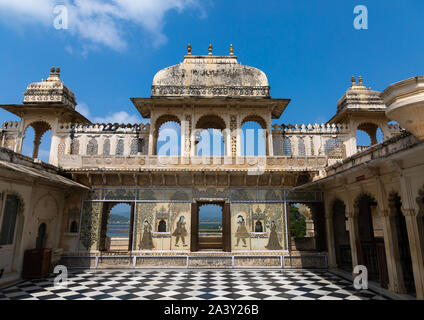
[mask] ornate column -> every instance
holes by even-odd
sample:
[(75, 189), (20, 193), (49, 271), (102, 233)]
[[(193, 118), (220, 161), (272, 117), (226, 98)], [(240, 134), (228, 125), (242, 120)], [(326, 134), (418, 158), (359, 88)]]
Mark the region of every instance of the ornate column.
[(155, 128), (153, 124), (151, 124), (149, 134), (148, 152), (149, 157), (150, 156), (154, 155), (154, 136), (154, 132)]
[(416, 213), (415, 209), (402, 209), (406, 222), (408, 235), (411, 254), (411, 258), (413, 267), (413, 272), (415, 285), (417, 298), (419, 300), (424, 300), (424, 234), (421, 233), (424, 228), (423, 217)]
[(336, 253), (335, 247), (334, 230), (333, 218), (332, 217), (333, 212), (331, 212), (331, 207), (327, 197), (324, 198), (325, 210), (326, 231), (327, 237), (328, 259), (328, 263), (330, 268), (336, 268), (337, 266)]
[(348, 208), (346, 211), (346, 215), (348, 218), (348, 223), (347, 221), (349, 231), (349, 235), (350, 243), (352, 258), (352, 266), (353, 268), (358, 265), (358, 260), (359, 262), (358, 256), (357, 243), (359, 239), (358, 234), (358, 225), (357, 220), (358, 222), (357, 214), (355, 214), (353, 208)]
[(37, 157), (38, 159), (39, 147), (41, 143), (41, 136), (39, 132), (37, 133), (36, 133), (34, 138), (33, 145), (33, 149), (32, 158), (36, 159)]
[(59, 119), (57, 115), (53, 126), (51, 129), (51, 141), (50, 150), (49, 163), (54, 165), (58, 165), (58, 149), (60, 141), (58, 137), (57, 132), (59, 128)]
[(387, 264), (389, 280), (389, 290), (398, 293), (406, 293), (401, 264), (398, 244), (398, 240), (396, 230), (396, 225), (395, 218), (396, 212), (393, 212), (393, 210), (380, 210), (379, 214), (382, 220), (384, 240)]

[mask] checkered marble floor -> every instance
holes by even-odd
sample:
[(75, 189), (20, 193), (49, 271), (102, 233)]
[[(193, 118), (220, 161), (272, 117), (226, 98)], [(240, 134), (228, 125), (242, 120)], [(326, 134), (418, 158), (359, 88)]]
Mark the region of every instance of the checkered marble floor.
[(324, 300), (380, 300), (385, 298), (369, 290), (354, 291), (352, 283), (326, 271), (296, 270), (185, 270), (181, 271), (175, 270), (166, 271), (150, 270), (85, 270), (83, 271), (70, 271), (68, 275), (68, 288), (55, 288), (53, 281), (54, 275), (48, 278), (26, 281), (7, 288), (0, 289), (0, 300), (165, 300), (252, 300), (285, 300), (289, 299)]

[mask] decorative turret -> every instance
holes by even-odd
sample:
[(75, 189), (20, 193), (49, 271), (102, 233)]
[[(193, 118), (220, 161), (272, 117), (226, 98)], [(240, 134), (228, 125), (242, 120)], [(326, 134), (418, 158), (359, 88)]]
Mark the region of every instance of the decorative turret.
[(346, 110), (366, 111), (371, 110), (375, 111), (379, 110), (384, 112), (386, 108), (384, 103), (380, 97), (378, 91), (374, 91), (369, 88), (364, 87), (362, 76), (359, 76), (359, 83), (356, 83), (355, 77), (352, 75), (352, 83), (351, 87), (347, 90), (344, 96), (338, 101), (337, 106), (337, 113)]
[(23, 103), (26, 104), (61, 104), (72, 107), (74, 110), (76, 105), (75, 96), (73, 92), (66, 87), (64, 83), (60, 79), (60, 68), (52, 67), (48, 78), (40, 82), (32, 83), (27, 87), (27, 91), (23, 94), (25, 95)]

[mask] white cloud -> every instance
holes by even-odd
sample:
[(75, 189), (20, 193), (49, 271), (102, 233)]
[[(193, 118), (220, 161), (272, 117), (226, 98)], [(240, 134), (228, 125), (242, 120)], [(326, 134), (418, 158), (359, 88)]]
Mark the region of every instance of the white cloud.
[[(135, 114), (130, 114), (127, 112), (122, 110), (115, 112), (109, 112), (106, 116), (98, 117), (94, 117), (94, 123), (109, 123), (130, 124), (143, 123), (139, 115)], [(89, 108), (86, 103), (82, 102), (76, 106), (76, 110), (84, 116), (89, 119), (91, 118), (91, 113)]]
[(110, 123), (129, 124), (133, 124), (140, 123), (142, 122), (139, 116), (135, 114), (130, 114), (125, 111), (117, 111), (119, 112), (110, 113), (104, 117), (95, 117), (94, 120), (97, 123)]
[(0, 12), (9, 17), (16, 18), (25, 22), (39, 22), (45, 24), (51, 24), (52, 29), (54, 19), (53, 8), (57, 5), (65, 5), (68, 13), (69, 29), (62, 31), (71, 33), (91, 43), (104, 45), (116, 50), (123, 50), (128, 46), (125, 37), (126, 33), (125, 29), (130, 26), (136, 26), (142, 28), (150, 33), (154, 45), (158, 46), (166, 42), (167, 38), (163, 33), (164, 17), (167, 12), (173, 10), (180, 12), (188, 8), (199, 8), (198, 0), (36, 0), (0, 0)]
[(90, 111), (87, 105), (83, 102), (80, 102), (76, 107), (76, 111), (82, 114), (84, 117), (89, 118), (90, 116)]

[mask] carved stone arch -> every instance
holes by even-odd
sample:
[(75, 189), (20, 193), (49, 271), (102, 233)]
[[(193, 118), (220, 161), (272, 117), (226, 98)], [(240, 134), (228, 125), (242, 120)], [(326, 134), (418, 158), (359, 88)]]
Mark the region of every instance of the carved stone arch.
[(28, 123), (25, 127), (23, 133), (24, 138), (29, 126), (33, 128), (34, 132), (33, 151), (32, 158), (37, 158), (38, 157), (39, 147), (42, 138), (47, 131), (52, 130), (52, 126), (49, 122), (42, 120), (35, 120), (33, 121)]
[(242, 122), (241, 120), (241, 125), (242, 125), (247, 122), (255, 122), (259, 124), (262, 128), (263, 130), (267, 130), (268, 128), (267, 124), (265, 120), (262, 116), (256, 114), (252, 114), (243, 118)]
[(371, 205), (372, 204), (373, 206), (377, 206), (378, 204), (376, 200), (376, 197), (374, 196), (369, 192), (361, 192), (355, 197), (354, 204), (354, 214), (356, 217), (358, 216), (361, 202), (363, 199), (367, 199)]
[(197, 129), (212, 129), (223, 130), (227, 128), (227, 124), (225, 120), (220, 116), (213, 114), (208, 114), (200, 117), (197, 121), (195, 127)]
[(340, 205), (344, 206), (345, 218), (346, 216), (346, 202), (341, 198), (337, 196), (336, 196), (329, 202), (330, 204), (330, 210), (329, 217), (333, 218), (334, 216), (335, 207), (338, 205)]
[(154, 131), (155, 129), (155, 134), (158, 134), (161, 127), (163, 125), (168, 122), (173, 122), (178, 123), (181, 127), (181, 119), (176, 115), (168, 114), (164, 114), (160, 116), (155, 120)]
[(127, 202), (123, 201), (124, 202), (117, 202), (109, 203), (108, 207), (107, 208), (107, 212), (105, 212), (109, 215), (113, 208), (118, 205), (121, 204), (125, 204), (129, 206), (130, 208), (131, 206), (131, 204)]
[(367, 133), (370, 138), (371, 142), (371, 146), (378, 143), (377, 136), (377, 132), (379, 128), (383, 134), (384, 130), (385, 131), (381, 124), (379, 122), (371, 120), (366, 120), (362, 122), (357, 123), (356, 130), (360, 130), (366, 133)]
[[(158, 143), (159, 133), (162, 126), (167, 123), (176, 123), (179, 125), (179, 129), (181, 132), (181, 120), (177, 115), (169, 114), (163, 114), (156, 118), (154, 122), (154, 126), (152, 127), (153, 133), (153, 149), (155, 154), (157, 153), (157, 149)], [(181, 137), (179, 137), (179, 143), (181, 143)]]
[(37, 208), (41, 201), (45, 198), (49, 198), (53, 199), (53, 203), (54, 203), (56, 208), (55, 212), (55, 216), (58, 217), (59, 215), (59, 203), (57, 199), (49, 192), (46, 193), (39, 197), (37, 201), (35, 202), (32, 213), (32, 216), (35, 216), (35, 212)]

